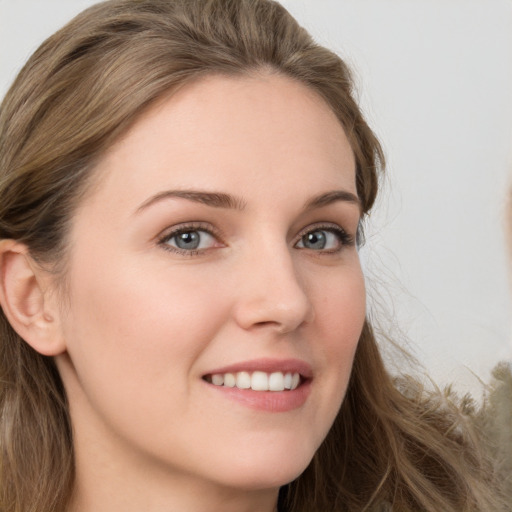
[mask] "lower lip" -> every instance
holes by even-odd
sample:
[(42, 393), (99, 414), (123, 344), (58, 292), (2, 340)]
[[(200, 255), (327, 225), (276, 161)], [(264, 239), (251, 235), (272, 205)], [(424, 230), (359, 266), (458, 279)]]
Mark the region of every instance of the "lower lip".
[(294, 390), (280, 391), (256, 391), (249, 389), (240, 389), (235, 387), (217, 386), (206, 382), (209, 387), (217, 391), (227, 398), (237, 402), (246, 407), (257, 410), (271, 412), (275, 413), (291, 411), (300, 407), (305, 403), (311, 390), (311, 381), (309, 380), (302, 383), (299, 387)]

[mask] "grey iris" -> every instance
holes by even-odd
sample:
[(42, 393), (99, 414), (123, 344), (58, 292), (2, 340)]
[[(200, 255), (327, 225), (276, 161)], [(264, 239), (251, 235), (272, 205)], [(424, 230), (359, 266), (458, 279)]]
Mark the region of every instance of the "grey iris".
[(316, 231), (309, 233), (302, 238), (302, 242), (305, 248), (314, 249), (324, 249), (327, 241), (325, 232), (321, 231)]
[(197, 249), (200, 243), (200, 234), (196, 231), (190, 231), (184, 232), (179, 234), (175, 236), (176, 246), (181, 249), (185, 249), (192, 250)]

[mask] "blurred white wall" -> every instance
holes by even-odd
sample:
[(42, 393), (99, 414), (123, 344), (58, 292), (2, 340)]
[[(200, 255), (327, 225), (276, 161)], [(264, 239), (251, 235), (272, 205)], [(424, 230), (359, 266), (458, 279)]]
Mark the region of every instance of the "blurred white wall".
[[(502, 358), (512, 359), (509, 287), (503, 230), (505, 196), (512, 169), (512, 0), (283, 0), (283, 4), (310, 30), (318, 41), (340, 53), (354, 69), (360, 99), (369, 121), (384, 144), (389, 166), (381, 197), (367, 229), (367, 246), (361, 251), (368, 276), (371, 311), (380, 311), (382, 303), (394, 328), (397, 324), (410, 340), (409, 348), (441, 384), (456, 380), (458, 389), (480, 391), (473, 373), (487, 381), (491, 367)], [(1, 97), (26, 58), (43, 39), (94, 0), (0, 0), (0, 93)]]

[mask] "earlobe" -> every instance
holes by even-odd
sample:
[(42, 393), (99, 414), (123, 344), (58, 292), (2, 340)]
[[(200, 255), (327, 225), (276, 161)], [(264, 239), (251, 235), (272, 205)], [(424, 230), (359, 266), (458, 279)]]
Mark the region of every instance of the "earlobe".
[(48, 287), (49, 280), (46, 274), (34, 261), (30, 256), (26, 246), (13, 240), (1, 240), (0, 245), (0, 304), (4, 313), (12, 327), (30, 346), (43, 355), (52, 356), (62, 353), (65, 349), (59, 326), (59, 316), (55, 297)]

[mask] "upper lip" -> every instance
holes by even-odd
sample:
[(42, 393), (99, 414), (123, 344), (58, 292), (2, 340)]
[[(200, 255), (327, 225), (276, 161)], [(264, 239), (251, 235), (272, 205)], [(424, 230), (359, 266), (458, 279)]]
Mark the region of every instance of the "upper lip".
[(218, 368), (208, 372), (206, 375), (210, 375), (230, 373), (236, 373), (244, 371), (249, 372), (260, 371), (268, 373), (278, 372), (287, 373), (298, 373), (304, 378), (312, 378), (313, 374), (312, 369), (310, 364), (299, 359), (283, 359), (261, 358), (232, 364)]

